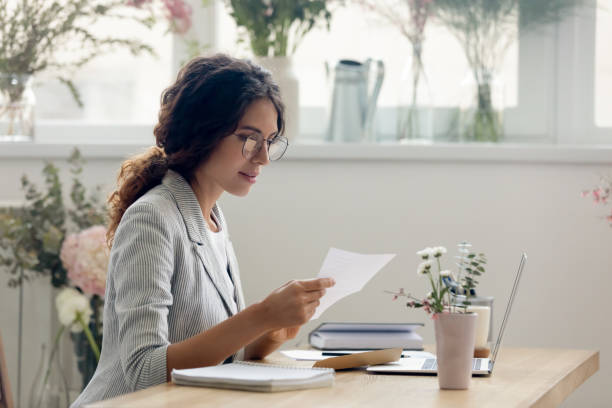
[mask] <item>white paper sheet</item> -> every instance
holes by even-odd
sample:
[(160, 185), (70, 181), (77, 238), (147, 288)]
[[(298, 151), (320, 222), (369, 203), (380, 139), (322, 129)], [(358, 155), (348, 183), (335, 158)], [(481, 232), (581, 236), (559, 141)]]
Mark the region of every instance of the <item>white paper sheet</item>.
[(334, 248), (330, 248), (317, 278), (332, 277), (336, 283), (332, 288), (328, 288), (325, 295), (320, 300), (320, 304), (317, 309), (311, 320), (319, 318), (324, 311), (339, 300), (353, 293), (360, 291), (370, 279), (390, 261), (396, 254), (367, 255), (355, 253)]
[(302, 361), (317, 361), (322, 360), (329, 357), (325, 356), (324, 358), (322, 355), (322, 351), (318, 350), (282, 350), (281, 353), (286, 356), (295, 360)]

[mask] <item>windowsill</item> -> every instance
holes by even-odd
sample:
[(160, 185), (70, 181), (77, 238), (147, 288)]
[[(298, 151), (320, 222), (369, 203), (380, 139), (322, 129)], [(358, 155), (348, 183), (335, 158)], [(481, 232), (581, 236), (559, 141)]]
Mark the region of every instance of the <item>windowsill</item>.
[[(393, 161), (495, 162), (520, 163), (565, 163), (612, 164), (612, 145), (598, 146), (566, 145), (498, 144), (483, 143), (461, 144), (438, 143), (434, 144), (383, 143), (375, 144), (362, 143), (348, 144), (329, 143), (305, 140), (298, 142), (292, 141), (284, 160), (291, 161), (332, 161), (336, 160)], [(60, 159), (67, 158), (76, 144), (85, 158), (92, 159), (122, 159), (143, 151), (149, 146), (145, 143), (123, 142), (106, 140), (108, 144), (70, 143), (68, 141), (23, 143), (0, 143), (0, 158), (4, 160), (9, 159)]]

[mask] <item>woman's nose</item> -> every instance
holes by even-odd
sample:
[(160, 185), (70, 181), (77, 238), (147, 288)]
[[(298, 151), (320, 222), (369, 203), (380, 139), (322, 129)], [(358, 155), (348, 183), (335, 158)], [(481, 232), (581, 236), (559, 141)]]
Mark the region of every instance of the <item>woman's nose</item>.
[(262, 165), (266, 165), (270, 163), (268, 151), (267, 147), (267, 143), (265, 140), (263, 144), (257, 153), (253, 158), (255, 162)]

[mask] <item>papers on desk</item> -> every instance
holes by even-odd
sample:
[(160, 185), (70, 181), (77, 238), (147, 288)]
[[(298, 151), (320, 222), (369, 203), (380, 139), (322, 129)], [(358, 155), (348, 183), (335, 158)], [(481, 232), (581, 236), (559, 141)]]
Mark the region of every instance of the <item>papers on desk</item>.
[(360, 291), (371, 278), (393, 258), (396, 254), (367, 255), (355, 253), (334, 248), (330, 248), (319, 273), (317, 278), (326, 278), (330, 277), (334, 279), (336, 283), (333, 287), (327, 289), (325, 294), (320, 300), (320, 304), (317, 309), (311, 320), (319, 318), (324, 311), (339, 300), (353, 293)]
[[(335, 350), (332, 352), (327, 352), (319, 350), (282, 350), (281, 353), (286, 356), (295, 360), (302, 361), (319, 361), (333, 356), (359, 353), (366, 351), (374, 351), (372, 350)], [(434, 354), (428, 352), (422, 351), (404, 350), (402, 353), (401, 358), (419, 358), (423, 359), (428, 358), (435, 358)]]
[(214, 366), (190, 369), (172, 370), (172, 381), (176, 384), (180, 385), (235, 389), (265, 392), (325, 387), (334, 385), (334, 370), (330, 368), (316, 368), (289, 366), (279, 366), (266, 364), (238, 361), (233, 363)]

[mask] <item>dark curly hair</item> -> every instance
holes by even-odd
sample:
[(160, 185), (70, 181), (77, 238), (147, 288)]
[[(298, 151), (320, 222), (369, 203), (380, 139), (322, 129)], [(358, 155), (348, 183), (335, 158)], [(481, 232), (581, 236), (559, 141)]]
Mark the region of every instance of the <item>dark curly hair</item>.
[(152, 188), (160, 183), (169, 168), (176, 171), (188, 181), (192, 180), (195, 169), (208, 158), (221, 139), (232, 134), (250, 104), (259, 99), (266, 98), (272, 102), (278, 114), (277, 124), (280, 135), (284, 132), (284, 109), (279, 88), (268, 71), (250, 61), (238, 59), (222, 54), (194, 58), (181, 69), (174, 84), (163, 91), (158, 121), (154, 129), (156, 144), (144, 153), (130, 158), (122, 164), (117, 181), (117, 188), (109, 198), (109, 225), (107, 240), (110, 246), (122, 216), (130, 205)]

